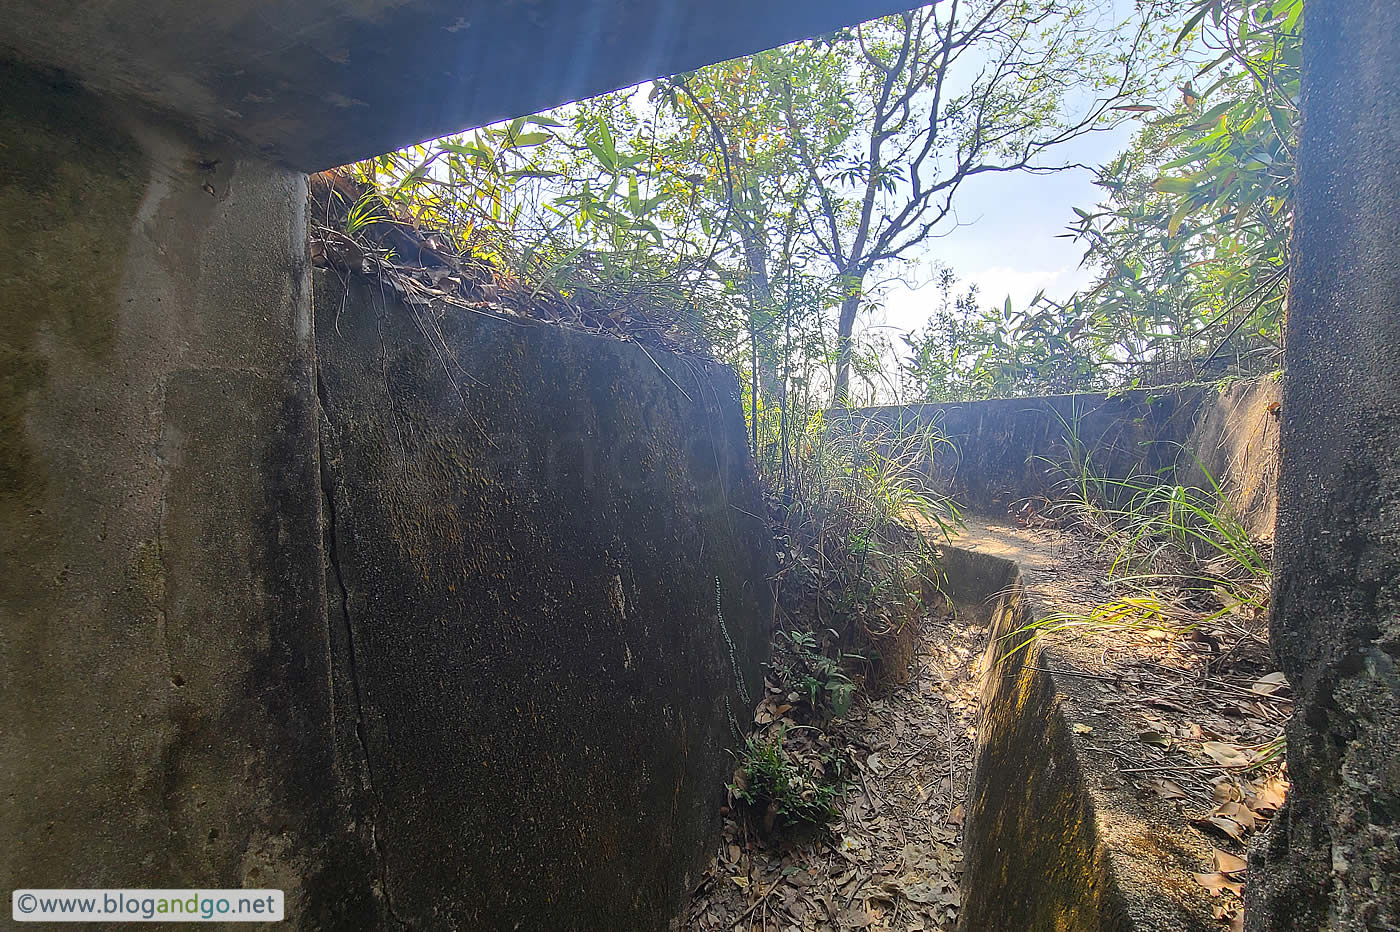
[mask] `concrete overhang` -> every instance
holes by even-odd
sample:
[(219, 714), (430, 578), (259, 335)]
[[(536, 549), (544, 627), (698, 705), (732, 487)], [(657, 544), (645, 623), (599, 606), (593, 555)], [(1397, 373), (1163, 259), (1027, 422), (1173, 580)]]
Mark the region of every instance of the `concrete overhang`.
[(677, 73), (908, 8), (912, 0), (327, 0), (66, 0), (0, 0), (0, 47), (23, 62), (60, 71), (97, 92), (124, 98), (193, 123), (200, 132), (231, 138), (293, 168), (319, 170), (476, 125), (533, 112), (667, 74)]

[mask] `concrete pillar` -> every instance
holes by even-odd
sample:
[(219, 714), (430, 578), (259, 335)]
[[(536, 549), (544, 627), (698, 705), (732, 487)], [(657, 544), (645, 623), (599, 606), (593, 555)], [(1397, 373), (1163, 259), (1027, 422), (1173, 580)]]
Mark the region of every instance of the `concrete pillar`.
[(1272, 636), (1279, 659), (1297, 693), (1297, 712), (1287, 738), (1293, 793), (1251, 859), (1246, 927), (1255, 930), (1400, 929), (1400, 614), (1400, 189), (1400, 59), (1394, 47), (1400, 32), (1400, 5), (1391, 0), (1308, 0), (1300, 177), (1289, 310)]
[(365, 877), (367, 870), (340, 869), (358, 848), (347, 844), (339, 790), (327, 784), (335, 748), (322, 550), (304, 177), (115, 106), (45, 75), (0, 65), (0, 494), (0, 884), (14, 887), (286, 887), (289, 913), (372, 915), (353, 890), (315, 890), (319, 877)]

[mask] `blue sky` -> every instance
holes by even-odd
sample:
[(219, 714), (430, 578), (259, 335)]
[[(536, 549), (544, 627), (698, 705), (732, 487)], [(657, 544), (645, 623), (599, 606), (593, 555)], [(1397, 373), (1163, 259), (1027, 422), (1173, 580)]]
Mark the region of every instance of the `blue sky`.
[[(961, 280), (978, 284), (984, 304), (1001, 304), (1009, 294), (1015, 307), (1023, 306), (1042, 288), (1051, 298), (1064, 298), (1090, 282), (1090, 270), (1078, 268), (1084, 247), (1072, 240), (1055, 238), (1075, 219), (1073, 207), (1090, 208), (1105, 194), (1092, 183), (1092, 173), (1078, 168), (1050, 175), (1017, 173), (977, 178), (966, 183), (954, 201), (960, 224), (942, 237), (928, 242), (915, 258), (916, 266), (908, 276), (915, 284), (930, 281), (936, 262), (950, 267)], [(931, 284), (916, 290), (892, 283), (884, 299), (884, 310), (864, 320), (865, 326), (889, 326), (900, 332), (922, 327), (938, 298)], [(1133, 121), (1111, 130), (1080, 140), (1059, 153), (1064, 159), (1095, 165), (1106, 163), (1129, 144), (1137, 123)]]

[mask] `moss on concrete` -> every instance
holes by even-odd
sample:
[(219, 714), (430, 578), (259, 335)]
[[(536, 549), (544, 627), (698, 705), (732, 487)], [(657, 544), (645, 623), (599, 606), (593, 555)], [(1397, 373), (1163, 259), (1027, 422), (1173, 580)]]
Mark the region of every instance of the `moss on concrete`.
[[(45, 334), (98, 359), (110, 347), (115, 327), (116, 299), (128, 234), (144, 188), (146, 165), (137, 147), (92, 98), (53, 79), (0, 63), (0, 98), (7, 102), (0, 115), (0, 253), (5, 257), (0, 280), (0, 509), (22, 509), (33, 504), (44, 485), (43, 470), (35, 462), (36, 451), (26, 437), (24, 422), (28, 395), (47, 381), (48, 360), (35, 344)], [(11, 518), (0, 517), (0, 531), (15, 531)]]
[[(960, 927), (968, 932), (1006, 929), (1075, 932), (1208, 932), (1215, 927), (1206, 893), (1190, 879), (1190, 871), (1207, 860), (1207, 849), (1179, 824), (1179, 819), (1124, 790), (1101, 754), (1073, 732), (1066, 717), (1072, 710), (1098, 707), (1099, 699), (1076, 677), (1051, 675), (1049, 669), (1072, 669), (1080, 664), (1058, 645), (1027, 639), (1023, 629), (1035, 619), (1032, 592), (1017, 563), (984, 550), (1016, 554), (974, 522), (966, 539), (943, 554), (950, 594), (962, 618), (990, 626), (990, 643), (983, 661), (982, 709), (966, 826), (964, 890)], [(1095, 742), (1132, 740), (1127, 726), (1099, 719)]]
[(346, 605), (336, 630), (361, 720), (361, 751), (372, 790), (386, 893), (396, 913), (412, 925), (482, 929), (545, 928), (644, 930), (663, 928), (697, 876), (718, 826), (724, 783), (731, 772), (729, 713), (746, 715), (716, 608), (716, 595), (750, 696), (758, 694), (769, 634), (771, 543), (760, 509), (732, 372), (707, 364), (565, 329), (383, 302), (380, 290), (325, 274), (317, 280), (319, 364), (334, 583)]
[(1002, 514), (1014, 503), (1053, 495), (1061, 478), (1054, 465), (1068, 460), (1067, 431), (1070, 427), (1084, 447), (1094, 451), (1096, 468), (1111, 477), (1126, 477), (1134, 473), (1163, 474), (1175, 466), (1179, 445), (1186, 442), (1200, 406), (1209, 389), (1201, 386), (1185, 386), (1113, 394), (1097, 393), (854, 409), (850, 416), (883, 424), (936, 424), (952, 444), (941, 449), (929, 468), (967, 508), (981, 514)]

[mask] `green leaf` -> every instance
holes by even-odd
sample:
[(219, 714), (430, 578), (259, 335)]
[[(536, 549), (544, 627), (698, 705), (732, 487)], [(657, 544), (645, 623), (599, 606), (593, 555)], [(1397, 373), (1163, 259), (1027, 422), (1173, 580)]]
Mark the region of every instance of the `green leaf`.
[(1172, 177), (1168, 176), (1156, 179), (1151, 185), (1154, 189), (1166, 194), (1190, 194), (1195, 192), (1198, 186), (1196, 181), (1189, 177)]
[(1168, 235), (1172, 237), (1176, 236), (1182, 223), (1191, 211), (1191, 205), (1190, 201), (1183, 201), (1178, 207), (1171, 217), (1168, 226)]

